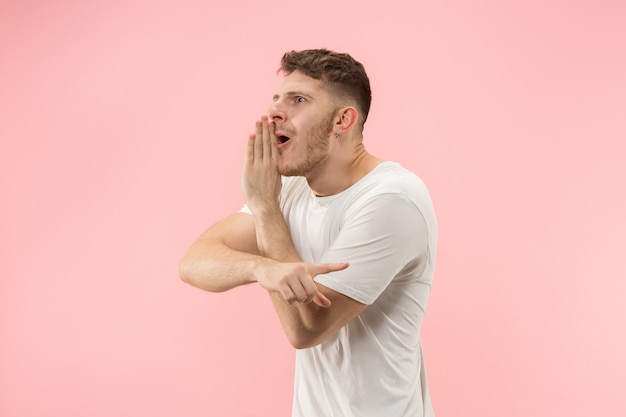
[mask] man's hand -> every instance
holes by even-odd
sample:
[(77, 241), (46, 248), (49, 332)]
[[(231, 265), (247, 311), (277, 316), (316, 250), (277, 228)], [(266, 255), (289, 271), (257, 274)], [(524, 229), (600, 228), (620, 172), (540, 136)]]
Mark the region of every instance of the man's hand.
[(277, 145), (277, 139), (274, 133), (274, 123), (264, 116), (256, 124), (256, 130), (255, 134), (250, 135), (247, 147), (242, 179), (243, 192), (248, 206), (254, 215), (266, 209), (276, 207), (281, 187), (281, 177), (277, 169), (278, 150)]
[(258, 281), (260, 285), (268, 291), (280, 293), (283, 298), (289, 303), (299, 302), (304, 304), (308, 304), (312, 302), (322, 307), (329, 307), (332, 302), (319, 291), (313, 279), (316, 275), (342, 270), (349, 266), (348, 262), (340, 263), (333, 263), (319, 264), (304, 262), (284, 263), (278, 262), (272, 263), (271, 267), (259, 272)]

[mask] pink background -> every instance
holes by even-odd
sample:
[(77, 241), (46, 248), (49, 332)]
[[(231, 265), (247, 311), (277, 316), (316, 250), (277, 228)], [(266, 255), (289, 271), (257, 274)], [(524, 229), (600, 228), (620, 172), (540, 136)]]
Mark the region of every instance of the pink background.
[(246, 139), (257, 117), (264, 113), (280, 78), (274, 74), (283, 51), (319, 46), (349, 52), (366, 65), (372, 82), (374, 102), (365, 133), (367, 146), (376, 155), (398, 161), (416, 172), (429, 184), (440, 222), (440, 245), (435, 284), (423, 333), (432, 396), (438, 417), (625, 416), (624, 376), (626, 372), (626, 144), (626, 4), (622, 1), (384, 1), (234, 1), (223, 5), (202, 1), (4, 1), (0, 5), (0, 415), (4, 417), (219, 416), (289, 416), (294, 353), (283, 335), (266, 294), (254, 285), (222, 294), (208, 294), (181, 283), (177, 275), (177, 260), (203, 229), (241, 206), (240, 169)]

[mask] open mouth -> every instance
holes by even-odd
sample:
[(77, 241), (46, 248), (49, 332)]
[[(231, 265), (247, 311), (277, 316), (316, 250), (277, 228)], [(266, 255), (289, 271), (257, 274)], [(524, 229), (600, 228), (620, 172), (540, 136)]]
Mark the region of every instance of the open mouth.
[(279, 144), (283, 144), (289, 141), (290, 139), (290, 137), (283, 135), (281, 135), (277, 137), (277, 140)]

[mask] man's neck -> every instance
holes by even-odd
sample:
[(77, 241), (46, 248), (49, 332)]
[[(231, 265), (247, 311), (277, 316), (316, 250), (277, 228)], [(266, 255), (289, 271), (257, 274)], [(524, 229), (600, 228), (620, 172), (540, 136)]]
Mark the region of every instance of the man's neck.
[(366, 175), (383, 161), (367, 152), (360, 142), (354, 151), (342, 158), (341, 155), (337, 158), (331, 159), (324, 161), (317, 171), (312, 173), (306, 177), (309, 185), (316, 196), (323, 197), (338, 194), (353, 185)]

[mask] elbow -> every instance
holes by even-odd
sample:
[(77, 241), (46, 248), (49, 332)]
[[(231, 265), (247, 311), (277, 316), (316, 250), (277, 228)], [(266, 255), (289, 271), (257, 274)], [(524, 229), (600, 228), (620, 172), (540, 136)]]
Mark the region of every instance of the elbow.
[[(283, 329), (289, 343), (297, 350), (315, 347), (330, 338), (338, 330), (333, 326), (328, 326), (323, 316), (326, 309), (312, 304), (297, 307), (293, 310), (301, 310), (298, 312), (291, 311), (295, 314), (280, 314), (290, 309), (277, 309)], [(320, 310), (316, 313), (306, 313), (302, 310)]]
[(289, 342), (293, 348), (294, 348), (298, 350), (310, 348), (316, 345), (315, 343), (311, 343), (305, 340), (296, 339), (290, 338), (288, 338)]
[(301, 350), (311, 348), (317, 345), (318, 344), (309, 344), (305, 343), (301, 344), (296, 344), (292, 343), (292, 346), (297, 350)]
[(184, 258), (183, 258), (179, 261), (178, 270), (180, 279), (185, 283), (193, 285), (194, 283), (192, 269), (190, 265), (190, 262)]
[(184, 282), (195, 287), (202, 288), (206, 290), (211, 290), (207, 287), (207, 283), (204, 281), (199, 279), (199, 272), (196, 264), (192, 261), (184, 257), (179, 261), (179, 265), (178, 269), (179, 273), (179, 278)]
[(205, 263), (200, 262), (192, 258), (183, 257), (179, 262), (178, 270), (180, 279), (185, 283), (208, 292), (219, 293), (231, 289), (220, 280), (215, 278), (211, 271), (209, 266)]
[(325, 339), (318, 335), (306, 330), (302, 330), (298, 331), (293, 331), (287, 332), (287, 337), (289, 342), (294, 348), (298, 350), (310, 348), (322, 343)]

